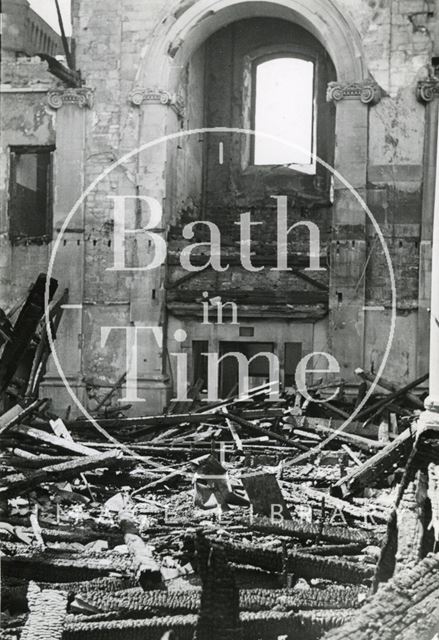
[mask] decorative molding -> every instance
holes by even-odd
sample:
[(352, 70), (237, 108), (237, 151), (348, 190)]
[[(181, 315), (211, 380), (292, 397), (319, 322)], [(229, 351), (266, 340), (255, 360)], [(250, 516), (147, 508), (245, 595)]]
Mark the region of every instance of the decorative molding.
[(439, 79), (435, 78), (429, 78), (431, 79), (419, 81), (417, 85), (416, 92), (417, 97), (419, 101), (426, 103), (431, 102), (435, 98), (439, 98)]
[(82, 108), (86, 107), (91, 108), (93, 107), (93, 90), (87, 87), (81, 88), (71, 88), (52, 90), (48, 91), (48, 103), (51, 108), (58, 109), (67, 104), (74, 105)]
[(181, 96), (171, 93), (165, 90), (159, 89), (152, 90), (141, 87), (136, 87), (129, 93), (129, 99), (132, 105), (137, 106), (144, 104), (150, 105), (151, 104), (158, 104), (171, 107), (180, 118), (184, 118), (184, 102)]
[(377, 104), (380, 100), (382, 96), (382, 91), (379, 85), (374, 80), (367, 80), (360, 82), (347, 83), (331, 82), (329, 83), (327, 89), (327, 101), (339, 102), (344, 99), (358, 99), (364, 104)]

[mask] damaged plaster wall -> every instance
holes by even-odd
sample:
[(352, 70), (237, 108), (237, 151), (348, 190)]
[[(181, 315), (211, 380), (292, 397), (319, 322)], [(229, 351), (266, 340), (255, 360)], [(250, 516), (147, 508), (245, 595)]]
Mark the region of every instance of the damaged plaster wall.
[(35, 281), (39, 273), (47, 270), (50, 246), (46, 241), (24, 241), (18, 244), (12, 245), (9, 238), (9, 215), (10, 147), (55, 146), (56, 138), (55, 112), (48, 107), (46, 94), (49, 89), (56, 85), (56, 80), (47, 72), (47, 65), (38, 58), (18, 57), (5, 51), (2, 62), (2, 83), (1, 110), (2, 146), (0, 176), (1, 214), (0, 225), (0, 305), (4, 310), (13, 307), (16, 302), (24, 297), (31, 283)]

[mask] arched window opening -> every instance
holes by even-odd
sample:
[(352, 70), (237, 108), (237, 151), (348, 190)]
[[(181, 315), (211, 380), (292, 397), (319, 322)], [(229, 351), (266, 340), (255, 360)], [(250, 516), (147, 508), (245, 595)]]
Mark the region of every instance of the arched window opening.
[(253, 119), (255, 131), (267, 134), (285, 142), (283, 143), (256, 133), (253, 146), (253, 165), (292, 165), (308, 172), (314, 172), (315, 165), (312, 155), (315, 151), (314, 63), (312, 61), (300, 58), (282, 56), (256, 63), (254, 75)]

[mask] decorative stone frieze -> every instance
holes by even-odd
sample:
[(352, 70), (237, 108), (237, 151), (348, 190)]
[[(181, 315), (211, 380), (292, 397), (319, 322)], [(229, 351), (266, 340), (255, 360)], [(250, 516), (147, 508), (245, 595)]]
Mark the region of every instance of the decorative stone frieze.
[(374, 80), (366, 80), (361, 82), (346, 83), (332, 82), (329, 83), (327, 89), (327, 101), (338, 102), (345, 99), (358, 99), (364, 104), (376, 104), (380, 101), (382, 94), (380, 86)]
[(426, 103), (431, 102), (435, 98), (439, 98), (439, 79), (433, 78), (417, 82), (416, 94), (419, 101)]
[(168, 106), (172, 108), (176, 112), (179, 117), (184, 117), (184, 102), (182, 97), (162, 89), (146, 89), (142, 87), (136, 87), (129, 93), (129, 99), (132, 105), (137, 106), (144, 104), (148, 105), (148, 104)]
[(92, 108), (93, 104), (93, 91), (91, 88), (84, 87), (80, 88), (71, 88), (51, 90), (48, 93), (48, 103), (51, 108), (58, 109), (67, 104), (74, 105), (83, 108)]

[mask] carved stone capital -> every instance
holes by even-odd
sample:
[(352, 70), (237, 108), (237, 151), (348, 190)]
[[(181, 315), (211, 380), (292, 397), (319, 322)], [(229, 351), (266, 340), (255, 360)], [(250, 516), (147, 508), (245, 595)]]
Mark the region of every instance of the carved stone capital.
[(364, 104), (376, 104), (380, 101), (382, 94), (380, 86), (374, 80), (366, 80), (361, 82), (346, 83), (332, 82), (329, 83), (327, 89), (327, 101), (338, 102), (345, 99), (358, 99)]
[(431, 79), (419, 81), (417, 85), (416, 92), (417, 97), (419, 101), (426, 103), (431, 102), (435, 98), (439, 98), (439, 79), (431, 78)]
[(157, 104), (171, 107), (176, 112), (179, 117), (184, 117), (184, 103), (182, 97), (162, 89), (146, 89), (142, 87), (136, 87), (129, 93), (129, 99), (132, 105), (137, 106), (141, 106), (142, 104), (151, 105), (157, 105)]
[(58, 109), (67, 104), (74, 105), (83, 108), (85, 107), (92, 108), (93, 104), (93, 90), (86, 87), (80, 88), (71, 88), (51, 90), (48, 93), (48, 103), (51, 108)]

